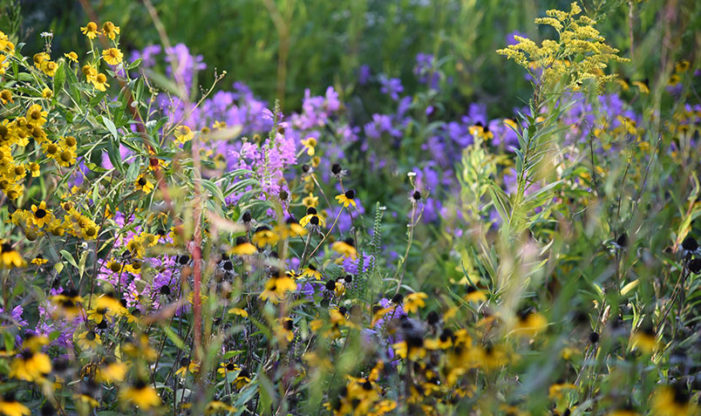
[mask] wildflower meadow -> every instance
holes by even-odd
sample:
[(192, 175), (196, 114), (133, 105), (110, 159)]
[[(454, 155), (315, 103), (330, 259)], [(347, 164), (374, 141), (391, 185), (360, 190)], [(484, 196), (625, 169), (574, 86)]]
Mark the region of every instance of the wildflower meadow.
[(701, 66), (701, 3), (691, 0), (337, 0), (81, 0), (76, 2), (0, 0), (0, 415), (516, 415), (701, 416)]

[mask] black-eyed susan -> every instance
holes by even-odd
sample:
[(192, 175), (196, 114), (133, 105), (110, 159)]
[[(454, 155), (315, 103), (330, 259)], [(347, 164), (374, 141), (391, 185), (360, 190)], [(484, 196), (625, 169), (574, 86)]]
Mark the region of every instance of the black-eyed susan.
[(284, 344), (284, 341), (291, 342), (294, 338), (294, 323), (292, 319), (288, 317), (285, 317), (280, 320), (279, 327), (277, 331), (277, 335), (279, 340)]
[(102, 343), (100, 335), (93, 330), (88, 330), (73, 334), (75, 339), (78, 346), (83, 350), (96, 350)]
[(287, 235), (293, 237), (300, 237), (306, 235), (307, 231), (294, 217), (288, 217), (286, 221), (287, 231)]
[(472, 302), (476, 303), (483, 302), (487, 300), (486, 294), (482, 291), (471, 285), (467, 285), (467, 292), (463, 299), (468, 302)]
[(44, 258), (41, 254), (39, 254), (33, 259), (32, 259), (31, 263), (35, 265), (41, 266), (49, 262), (48, 261), (48, 260)]
[(10, 363), (10, 377), (30, 382), (43, 380), (45, 376), (51, 372), (51, 363), (49, 358), (45, 353), (31, 351), (30, 349), (25, 349)]
[(306, 215), (300, 219), (299, 224), (304, 227), (305, 227), (309, 224), (315, 227), (319, 227), (319, 226), (323, 227), (326, 223), (323, 217), (319, 216), (317, 210), (313, 207), (308, 207)]
[(210, 415), (220, 413), (224, 413), (228, 414), (234, 412), (236, 412), (236, 408), (218, 400), (215, 400), (208, 403), (205, 408), (205, 414)]
[(72, 289), (51, 297), (50, 299), (57, 308), (55, 314), (71, 319), (82, 314), (83, 308), (83, 298), (78, 294), (76, 290)]
[(187, 357), (181, 358), (179, 363), (180, 367), (176, 370), (175, 374), (179, 376), (184, 377), (189, 373), (194, 374), (198, 372), (201, 365), (195, 361), (194, 361)]
[(230, 373), (233, 373), (240, 370), (240, 368), (237, 364), (230, 360), (224, 362), (222, 362), (217, 370), (217, 373), (222, 376), (225, 376)]
[(405, 359), (416, 360), (425, 357), (426, 353), (426, 349), (424, 347), (424, 341), (422, 337), (417, 335), (412, 335), (407, 337), (404, 341), (401, 341), (392, 345), (395, 352), (398, 356)]
[(321, 280), (322, 276), (321, 272), (317, 270), (317, 269), (313, 264), (309, 264), (304, 270), (301, 275), (300, 277), (306, 277), (313, 278), (317, 280)]
[(236, 307), (229, 309), (227, 313), (245, 318), (249, 317), (248, 316), (248, 312), (244, 309)]
[(31, 207), (33, 214), (32, 221), (37, 227), (41, 228), (47, 223), (51, 221), (53, 217), (51, 210), (48, 209), (44, 200), (38, 206), (33, 204)]
[(634, 331), (631, 337), (631, 349), (637, 349), (647, 354), (651, 354), (655, 352), (658, 348), (659, 344), (657, 340), (657, 336), (650, 325), (647, 325), (642, 328), (638, 330)]
[(103, 23), (102, 28), (103, 35), (112, 40), (116, 39), (116, 35), (120, 34), (120, 27), (115, 25), (111, 21), (107, 21)]
[(128, 366), (124, 363), (116, 360), (108, 360), (105, 364), (99, 367), (96, 372), (96, 381), (104, 383), (117, 383), (122, 382), (125, 378), (128, 370)]
[(0, 396), (0, 414), (8, 416), (27, 416), (31, 414), (30, 409), (18, 401), (16, 399), (11, 391), (9, 391)]
[(297, 289), (297, 285), (292, 278), (285, 276), (271, 276), (265, 284), (264, 291), (258, 296), (263, 300), (270, 301), (274, 303), (278, 303), (285, 298), (286, 294)]
[(541, 314), (529, 309), (525, 309), (517, 314), (517, 318), (513, 330), (515, 334), (525, 337), (533, 337), (546, 329), (548, 324), (546, 318)]
[(241, 256), (242, 255), (252, 255), (257, 253), (258, 249), (251, 243), (250, 243), (246, 237), (241, 236), (236, 238), (235, 244), (233, 248), (229, 250), (229, 254), (237, 255)]
[(15, 250), (10, 242), (6, 240), (0, 239), (0, 268), (16, 268), (23, 267), (27, 264), (17, 250)]
[(262, 248), (267, 245), (272, 245), (276, 244), (279, 240), (279, 235), (273, 231), (267, 225), (262, 225), (257, 228), (254, 233), (252, 237), (252, 242), (260, 248)]
[(87, 37), (90, 39), (94, 39), (100, 32), (96, 23), (91, 21), (86, 24), (86, 26), (80, 28), (82, 33)]
[(691, 397), (685, 386), (679, 383), (669, 386), (662, 386), (656, 389), (652, 399), (652, 407), (654, 416), (687, 416), (698, 415), (700, 410), (698, 406), (692, 402)]
[(134, 185), (136, 189), (148, 194), (149, 193), (153, 191), (154, 187), (154, 185), (148, 180), (144, 174), (140, 174), (137, 178), (134, 184)]
[(250, 372), (246, 369), (244, 367), (239, 373), (235, 379), (234, 382), (236, 384), (236, 388), (240, 390), (241, 389), (251, 382), (251, 376)]
[(146, 410), (157, 407), (162, 403), (155, 389), (143, 380), (138, 380), (133, 384), (123, 388), (120, 392), (120, 398), (126, 402), (131, 404), (141, 409)]
[(357, 259), (357, 253), (354, 242), (353, 238), (348, 238), (343, 241), (337, 241), (332, 244), (332, 250), (333, 250), (344, 257), (348, 258)]
[(403, 306), (404, 310), (408, 313), (413, 313), (417, 311), (425, 306), (425, 301), (428, 297), (428, 295), (422, 292), (417, 292), (407, 295), (404, 299)]
[(358, 206), (354, 200), (355, 196), (355, 191), (353, 190), (349, 190), (344, 193), (336, 196), (335, 195), (335, 199), (342, 205), (347, 208), (350, 204), (354, 207)]

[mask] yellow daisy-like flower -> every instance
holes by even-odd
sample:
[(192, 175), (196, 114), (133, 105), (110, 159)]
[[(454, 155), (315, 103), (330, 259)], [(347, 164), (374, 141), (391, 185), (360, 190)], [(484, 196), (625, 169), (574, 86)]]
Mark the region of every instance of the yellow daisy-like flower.
[(14, 249), (9, 241), (0, 239), (0, 269), (5, 268), (15, 268), (24, 267), (26, 263), (18, 252)]
[(121, 51), (116, 48), (110, 48), (103, 50), (102, 55), (104, 60), (110, 65), (117, 65), (122, 62), (123, 55)]
[(77, 335), (76, 342), (81, 349), (86, 350), (93, 350), (98, 348), (102, 344), (101, 337), (96, 333), (92, 330), (88, 330), (81, 333)]
[(81, 71), (85, 76), (87, 81), (93, 83), (97, 77), (98, 73), (97, 69), (93, 66), (89, 64), (85, 64), (81, 69)]
[(100, 32), (99, 33), (98, 27), (96, 23), (91, 21), (92, 22), (88, 22), (86, 26), (80, 28), (82, 33), (87, 37), (90, 39), (94, 39)]
[(120, 27), (119, 27), (115, 25), (110, 21), (105, 21), (107, 22), (103, 23), (102, 30), (104, 35), (110, 39), (113, 40), (115, 39), (116, 35), (120, 34)]
[(518, 318), (513, 330), (517, 334), (526, 337), (532, 337), (541, 332), (547, 328), (548, 322), (542, 314), (535, 312), (527, 312), (519, 314)]
[(663, 386), (658, 388), (653, 395), (652, 402), (653, 414), (656, 416), (687, 416), (698, 415), (699, 407), (692, 402), (690, 394), (686, 390), (681, 384), (671, 386)]
[(302, 202), (303, 204), (306, 208), (311, 208), (309, 207), (315, 208), (317, 207), (319, 202), (319, 198), (315, 196), (311, 193), (309, 193), (307, 197), (303, 198)]
[(344, 241), (337, 241), (333, 243), (331, 248), (338, 253), (345, 257), (355, 259), (357, 258), (357, 251), (354, 245), (354, 240), (349, 238)]
[(403, 305), (404, 308), (407, 313), (414, 313), (419, 309), (425, 307), (425, 299), (427, 299), (428, 295), (422, 292), (417, 292), (409, 294), (405, 297)]
[(33, 352), (28, 349), (24, 349), (20, 355), (13, 360), (10, 366), (10, 377), (30, 382), (42, 380), (45, 376), (49, 374), (51, 370), (51, 363), (49, 358), (47, 355), (40, 352)]
[(194, 138), (194, 134), (189, 126), (181, 125), (176, 128), (174, 133), (176, 141), (179, 143), (184, 144), (190, 141)]
[(314, 156), (315, 152), (315, 148), (317, 144), (317, 142), (316, 138), (310, 136), (305, 139), (301, 141), (301, 143), (304, 147), (306, 150), (307, 155), (312, 156)]
[(356, 202), (354, 201), (355, 193), (353, 190), (349, 190), (344, 193), (345, 194), (340, 194), (334, 197), (344, 207), (348, 207), (349, 205), (353, 205), (353, 207), (356, 207)]
[(245, 309), (235, 307), (228, 310), (228, 313), (231, 314), (243, 317), (243, 318), (247, 318), (248, 317), (248, 313)]
[(61, 152), (56, 155), (56, 160), (60, 166), (66, 167), (70, 167), (76, 163), (77, 156), (75, 150), (71, 148), (64, 148)]
[(7, 89), (3, 89), (0, 93), (0, 101), (3, 105), (9, 103), (14, 103), (13, 96), (11, 91)]
[(468, 302), (472, 302), (476, 303), (483, 302), (487, 300), (486, 294), (482, 291), (473, 286), (467, 286), (467, 294), (462, 298)]
[(93, 84), (94, 88), (100, 91), (106, 91), (106, 88), (110, 86), (107, 82), (107, 78), (106, 75), (102, 73), (99, 73), (95, 75), (94, 79), (93, 79), (89, 81)]
[(215, 400), (208, 403), (205, 409), (205, 415), (209, 415), (221, 412), (223, 412), (227, 414), (232, 412), (236, 412), (236, 408), (226, 404), (226, 403), (219, 401)]
[(154, 190), (154, 186), (149, 180), (148, 182), (147, 178), (142, 174), (137, 177), (137, 179), (135, 182), (135, 188), (147, 194)]
[(79, 62), (78, 61), (78, 56), (76, 52), (72, 51), (69, 52), (64, 54), (65, 57), (69, 60), (75, 63)]
[(262, 300), (268, 301), (268, 300), (274, 303), (278, 303), (283, 300), (287, 293), (296, 290), (297, 286), (293, 279), (286, 277), (271, 277), (266, 283), (264, 290), (259, 296)]
[(49, 88), (44, 88), (42, 91), (42, 97), (46, 99), (49, 99), (53, 97), (53, 91)]
[(156, 391), (152, 386), (148, 385), (146, 381), (138, 380), (134, 385), (124, 388), (120, 392), (120, 398), (129, 403), (144, 410), (147, 410), (158, 406), (162, 403)]
[(237, 237), (236, 241), (236, 245), (230, 250), (229, 249), (229, 254), (239, 255), (252, 255), (258, 252), (257, 247), (252, 244), (244, 237)]
[(31, 262), (32, 264), (41, 266), (49, 262), (48, 261), (48, 260), (44, 258), (40, 255), (37, 255)]
[(277, 243), (279, 239), (278, 235), (266, 226), (260, 226), (256, 231), (252, 237), (252, 242), (260, 248), (264, 247), (266, 245), (273, 245)]
[(53, 216), (50, 210), (47, 209), (46, 202), (42, 201), (39, 205), (32, 205), (31, 209), (33, 213), (32, 221), (37, 227), (41, 228), (46, 224), (51, 221)]
[(321, 280), (322, 276), (321, 272), (317, 270), (315, 266), (311, 264), (305, 268), (300, 277), (308, 277), (313, 278), (317, 280)]
[(0, 397), (0, 414), (8, 416), (26, 416), (31, 414), (30, 409), (21, 403), (16, 400), (12, 394), (7, 394)]
[(32, 126), (41, 126), (47, 122), (46, 117), (49, 112), (43, 111), (42, 107), (38, 104), (33, 104), (28, 108), (26, 115), (27, 122)]

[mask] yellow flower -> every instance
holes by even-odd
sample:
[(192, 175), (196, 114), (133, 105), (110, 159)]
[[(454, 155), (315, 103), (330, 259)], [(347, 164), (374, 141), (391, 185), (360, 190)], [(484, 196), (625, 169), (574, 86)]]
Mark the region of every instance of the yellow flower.
[(513, 331), (519, 335), (527, 337), (532, 337), (546, 329), (548, 324), (546, 319), (542, 314), (535, 312), (520, 313)]
[(43, 265), (49, 262), (48, 261), (48, 260), (44, 258), (40, 255), (37, 255), (31, 262), (32, 264), (39, 265)]
[(123, 55), (121, 51), (116, 48), (110, 48), (103, 50), (102, 55), (104, 60), (110, 65), (117, 65), (122, 62)]
[(318, 205), (319, 198), (314, 196), (311, 192), (307, 197), (303, 198), (302, 202), (306, 208), (313, 207), (311, 208), (316, 208)]
[(647, 354), (652, 354), (658, 348), (658, 344), (656, 335), (650, 327), (646, 329), (640, 330), (634, 332), (631, 338), (631, 346), (634, 350), (636, 348)]
[(266, 245), (274, 245), (279, 240), (279, 236), (268, 228), (267, 226), (262, 226), (257, 229), (252, 238), (252, 242), (260, 248), (264, 247)]
[(51, 221), (53, 216), (50, 210), (47, 209), (45, 201), (42, 201), (38, 206), (34, 205), (30, 206), (33, 213), (32, 221), (37, 227), (41, 228), (46, 224)]
[(0, 269), (5, 268), (15, 268), (24, 267), (26, 263), (18, 252), (14, 249), (9, 241), (0, 239)]
[(120, 392), (120, 398), (144, 410), (147, 410), (158, 406), (162, 403), (155, 389), (142, 380), (138, 380), (134, 385), (124, 388)]
[(81, 28), (81, 32), (90, 39), (94, 39), (100, 32), (99, 33), (98, 27), (96, 23), (91, 21), (86, 26), (82, 27)]
[(50, 56), (45, 52), (41, 52), (33, 55), (33, 62), (36, 68), (41, 69), (42, 69), (42, 64), (45, 62), (50, 60)]
[(642, 94), (649, 94), (650, 92), (649, 88), (646, 81), (634, 81), (632, 84), (637, 87)]
[(332, 249), (346, 258), (350, 258), (355, 259), (357, 256), (357, 252), (355, 246), (354, 248), (354, 243), (353, 239), (349, 238), (344, 241), (337, 241), (332, 244)]
[(676, 384), (673, 386), (663, 386), (658, 388), (653, 395), (652, 402), (653, 414), (656, 416), (687, 416), (698, 415), (699, 408), (692, 402), (689, 394), (684, 386), (680, 384)]
[(100, 336), (92, 330), (88, 330), (76, 335), (76, 342), (81, 349), (86, 350), (93, 350), (97, 348), (102, 344)]
[(64, 56), (71, 61), (75, 63), (79, 62), (78, 61), (78, 56), (76, 52), (72, 51), (71, 52), (65, 53)]
[(48, 88), (44, 88), (42, 91), (42, 97), (46, 99), (49, 99), (53, 97), (53, 92), (52, 90)]
[(14, 103), (13, 96), (11, 91), (7, 89), (3, 89), (0, 93), (0, 101), (3, 105), (8, 103)]
[(470, 285), (467, 289), (467, 294), (462, 298), (468, 302), (472, 302), (476, 303), (483, 302), (487, 300), (487, 298), (484, 292)]
[(154, 190), (154, 185), (149, 181), (146, 178), (146, 177), (142, 174), (137, 177), (137, 179), (135, 182), (135, 188), (147, 194)]
[(322, 276), (321, 272), (318, 271), (314, 265), (310, 264), (303, 272), (300, 277), (307, 277), (314, 278), (317, 280), (321, 280)]
[(85, 64), (81, 69), (82, 72), (85, 76), (87, 81), (92, 83), (93, 82), (94, 82), (98, 74), (97, 69), (93, 66), (89, 64)]
[(29, 409), (21, 403), (17, 401), (11, 393), (1, 396), (0, 397), (0, 414), (8, 416), (24, 416), (32, 414)]
[(220, 401), (215, 400), (208, 403), (205, 409), (205, 415), (209, 415), (220, 412), (224, 412), (228, 414), (234, 412), (236, 412), (236, 408), (233, 407), (225, 403)]
[(194, 134), (190, 128), (185, 125), (180, 125), (175, 130), (175, 138), (178, 143), (184, 144), (190, 141), (194, 138)]
[(415, 293), (408, 294), (404, 300), (403, 307), (407, 313), (412, 313), (416, 312), (420, 308), (422, 308), (426, 305), (424, 300), (428, 297), (426, 293), (420, 292), (415, 292)]
[(355, 193), (353, 190), (349, 190), (344, 193), (345, 194), (340, 194), (336, 196), (335, 197), (336, 200), (345, 207), (352, 205), (356, 208), (356, 202), (354, 201)]
[(277, 277), (273, 276), (267, 281), (263, 292), (258, 296), (265, 301), (269, 300), (274, 303), (278, 303), (283, 300), (287, 293), (296, 290), (297, 286), (293, 279), (286, 277)]
[(257, 248), (252, 244), (244, 237), (237, 237), (236, 241), (236, 245), (230, 250), (229, 249), (229, 254), (240, 255), (252, 255), (257, 253)]
[(306, 151), (309, 156), (314, 156), (315, 152), (315, 148), (317, 144), (317, 142), (316, 138), (310, 136), (300, 142), (305, 147)]
[(248, 313), (245, 309), (235, 307), (228, 310), (228, 313), (246, 318), (248, 317)]
[(43, 110), (41, 106), (37, 104), (33, 104), (28, 108), (26, 115), (27, 122), (32, 126), (41, 126), (46, 123), (46, 116), (49, 114)]
[(26, 381), (40, 381), (51, 372), (51, 363), (49, 358), (47, 355), (40, 352), (33, 352), (28, 349), (24, 349), (20, 355), (13, 360), (10, 366), (10, 377)]
[(95, 75), (94, 79), (89, 80), (93, 85), (95, 89), (99, 90), (100, 91), (106, 91), (106, 88), (109, 87), (106, 76), (102, 73), (99, 73)]
[(103, 23), (102, 30), (105, 36), (112, 40), (114, 40), (117, 34), (120, 34), (120, 27), (116, 26), (110, 21), (105, 21), (107, 22)]
[(227, 361), (225, 362), (220, 363), (220, 367), (217, 369), (217, 373), (222, 376), (224, 376), (229, 372), (239, 371), (240, 369), (241, 368), (232, 361)]

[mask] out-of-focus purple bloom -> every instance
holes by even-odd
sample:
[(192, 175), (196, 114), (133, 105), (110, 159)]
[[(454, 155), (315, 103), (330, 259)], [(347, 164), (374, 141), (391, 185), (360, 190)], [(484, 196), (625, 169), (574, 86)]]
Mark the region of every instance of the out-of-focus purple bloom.
[(401, 94), (404, 90), (400, 80), (397, 78), (388, 78), (384, 76), (380, 77), (381, 88), (381, 92), (390, 96), (395, 101), (399, 99), (399, 94)]
[(359, 67), (358, 76), (358, 82), (360, 85), (364, 85), (368, 82), (369, 82), (371, 75), (371, 70), (369, 66), (367, 65), (363, 65)]

